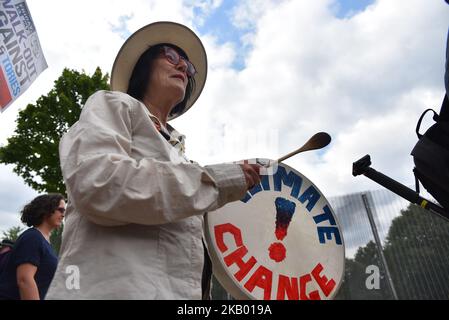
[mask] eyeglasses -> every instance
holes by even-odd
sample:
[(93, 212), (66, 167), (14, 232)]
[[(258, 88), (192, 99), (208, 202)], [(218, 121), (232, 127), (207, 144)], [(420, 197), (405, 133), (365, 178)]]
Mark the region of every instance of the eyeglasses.
[(57, 207), (59, 208), (56, 208), (56, 210), (63, 214), (65, 213), (66, 209), (61, 207)]
[(180, 55), (176, 50), (172, 48), (167, 46), (163, 46), (162, 48), (163, 48), (164, 55), (169, 62), (174, 65), (178, 65), (180, 61), (180, 59), (184, 60), (187, 66), (187, 71), (186, 69), (187, 76), (192, 77), (196, 74), (196, 70), (193, 64), (188, 60)]

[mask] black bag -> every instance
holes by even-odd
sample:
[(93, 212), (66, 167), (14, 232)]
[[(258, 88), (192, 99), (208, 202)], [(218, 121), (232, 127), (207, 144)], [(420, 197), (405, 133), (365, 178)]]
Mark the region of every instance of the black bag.
[(9, 259), (12, 252), (12, 250), (10, 250), (6, 252), (0, 254), (0, 275), (2, 274), (5, 269)]
[[(448, 98), (446, 94), (445, 96), (439, 116), (433, 109), (427, 109), (421, 116), (417, 124), (416, 131), (419, 139), (411, 153), (413, 157), (415, 165), (414, 172), (416, 178), (424, 187), (440, 204), (445, 210), (449, 212), (449, 117), (447, 117), (449, 110)], [(420, 126), (423, 118), (428, 111), (432, 111), (434, 114), (433, 118), (436, 122), (423, 135), (419, 133)], [(416, 187), (419, 194), (419, 185), (417, 180)]]

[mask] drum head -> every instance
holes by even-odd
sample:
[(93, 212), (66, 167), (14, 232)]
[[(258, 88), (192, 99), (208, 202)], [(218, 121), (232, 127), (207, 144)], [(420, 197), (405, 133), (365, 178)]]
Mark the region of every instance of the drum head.
[[(312, 182), (299, 172), (284, 164), (279, 164), (274, 171), (263, 176), (261, 183), (248, 192), (244, 199), (230, 203), (215, 211), (205, 214), (206, 238), (213, 266), (215, 276), (227, 291), (236, 299), (295, 300), (332, 299), (336, 294), (342, 282), (344, 273), (345, 252), (341, 228), (330, 205), (324, 196)], [(268, 159), (252, 159), (252, 161), (266, 162)]]

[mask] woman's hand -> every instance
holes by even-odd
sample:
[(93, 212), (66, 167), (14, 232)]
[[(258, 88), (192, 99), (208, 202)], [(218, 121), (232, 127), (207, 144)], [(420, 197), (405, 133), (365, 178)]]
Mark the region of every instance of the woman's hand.
[(261, 165), (257, 164), (249, 164), (247, 160), (242, 161), (244, 162), (243, 164), (239, 164), (241, 167), (244, 173), (247, 185), (248, 190), (252, 189), (256, 184), (260, 183), (261, 177), (260, 178), (260, 173)]

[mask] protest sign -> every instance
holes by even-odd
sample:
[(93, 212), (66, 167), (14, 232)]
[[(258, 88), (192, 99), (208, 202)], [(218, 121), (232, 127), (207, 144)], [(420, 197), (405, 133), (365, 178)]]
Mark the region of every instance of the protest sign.
[(27, 5), (25, 0), (0, 0), (0, 112), (2, 112), (30, 86), (42, 71), (47, 68), (47, 63), (43, 54), (35, 27)]

